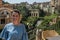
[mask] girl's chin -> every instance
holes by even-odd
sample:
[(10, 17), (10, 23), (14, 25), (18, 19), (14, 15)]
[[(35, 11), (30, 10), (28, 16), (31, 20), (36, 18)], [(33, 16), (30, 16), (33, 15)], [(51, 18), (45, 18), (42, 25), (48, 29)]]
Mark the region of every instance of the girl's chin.
[(18, 22), (15, 20), (13, 20), (13, 22)]

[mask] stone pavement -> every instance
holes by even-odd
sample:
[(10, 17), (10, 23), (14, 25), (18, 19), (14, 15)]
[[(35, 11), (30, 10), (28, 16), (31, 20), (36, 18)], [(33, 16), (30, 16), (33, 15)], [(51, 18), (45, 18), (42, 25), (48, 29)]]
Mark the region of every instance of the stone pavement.
[(47, 40), (60, 40), (60, 36), (56, 36), (54, 37), (47, 37)]

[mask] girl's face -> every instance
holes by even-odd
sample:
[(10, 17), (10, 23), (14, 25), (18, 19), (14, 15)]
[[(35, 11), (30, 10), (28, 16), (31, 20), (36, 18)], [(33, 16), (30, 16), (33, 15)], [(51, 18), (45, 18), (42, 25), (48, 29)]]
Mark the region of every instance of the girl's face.
[(18, 13), (14, 12), (12, 14), (12, 20), (13, 22), (17, 22), (20, 21), (20, 17)]

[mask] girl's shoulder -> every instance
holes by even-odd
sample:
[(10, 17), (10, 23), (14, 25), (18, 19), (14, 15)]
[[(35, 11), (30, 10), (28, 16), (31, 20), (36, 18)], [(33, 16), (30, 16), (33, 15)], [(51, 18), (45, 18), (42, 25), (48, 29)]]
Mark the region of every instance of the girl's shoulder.
[(7, 26), (14, 25), (12, 24), (14, 23), (9, 23), (4, 26)]

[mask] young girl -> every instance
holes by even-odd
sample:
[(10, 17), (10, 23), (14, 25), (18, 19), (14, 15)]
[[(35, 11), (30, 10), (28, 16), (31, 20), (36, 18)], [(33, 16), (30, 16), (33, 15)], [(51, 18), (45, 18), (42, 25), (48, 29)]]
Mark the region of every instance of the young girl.
[(20, 12), (18, 10), (14, 10), (12, 14), (12, 23), (10, 23), (6, 24), (2, 32), (1, 33), (0, 38), (2, 38), (4, 40), (28, 40), (28, 36), (26, 31), (25, 26), (24, 24), (20, 23), (21, 19)]

